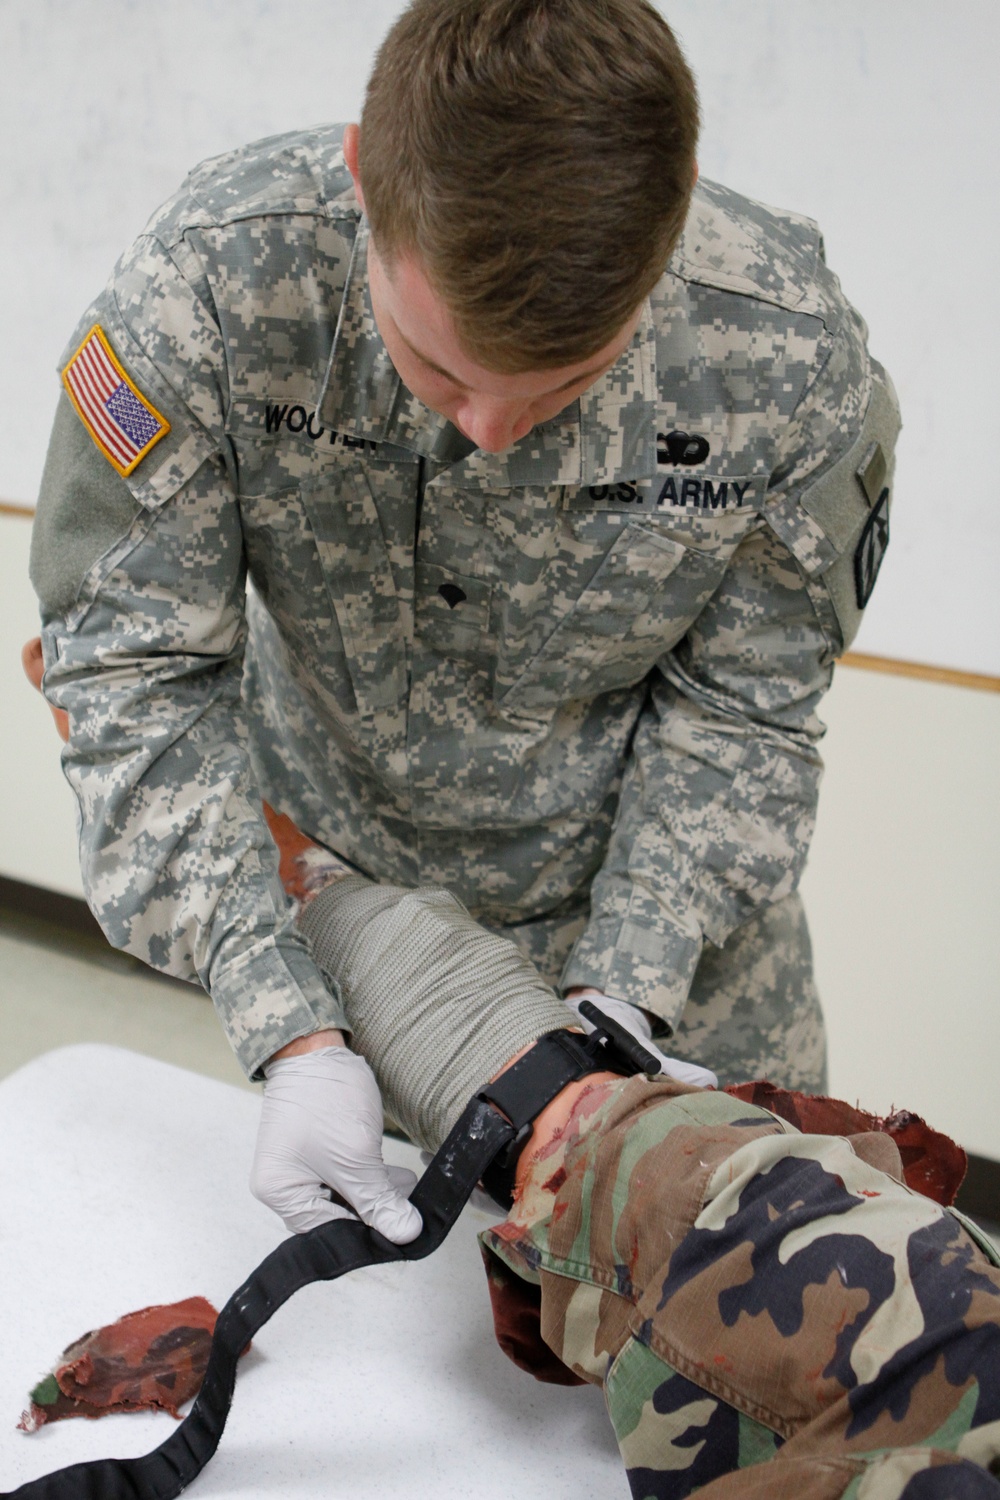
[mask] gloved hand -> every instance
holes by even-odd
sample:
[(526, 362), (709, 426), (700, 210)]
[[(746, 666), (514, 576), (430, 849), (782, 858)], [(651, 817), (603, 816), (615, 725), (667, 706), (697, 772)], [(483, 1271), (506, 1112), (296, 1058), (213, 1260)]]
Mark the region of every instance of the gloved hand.
[(666, 1055), (651, 1041), (652, 1029), (647, 1016), (642, 1010), (626, 1002), (606, 996), (598, 990), (586, 989), (566, 997), (566, 1003), (580, 1019), (580, 1023), (588, 1034), (596, 1029), (580, 1012), (580, 1001), (589, 1000), (627, 1030), (660, 1060), (663, 1073), (681, 1082), (702, 1087), (718, 1087), (718, 1077), (709, 1069)]
[(264, 1098), (250, 1182), (251, 1192), (280, 1216), (288, 1229), (301, 1234), (324, 1222), (352, 1216), (342, 1205), (331, 1201), (324, 1188), (333, 1189), (353, 1207), (358, 1218), (398, 1245), (413, 1241), (423, 1228), (420, 1213), (405, 1199), (417, 1180), (413, 1172), (384, 1165), (381, 1152), (383, 1117), (379, 1088), (366, 1060), (343, 1046), (331, 1046), (270, 1062), (265, 1068)]

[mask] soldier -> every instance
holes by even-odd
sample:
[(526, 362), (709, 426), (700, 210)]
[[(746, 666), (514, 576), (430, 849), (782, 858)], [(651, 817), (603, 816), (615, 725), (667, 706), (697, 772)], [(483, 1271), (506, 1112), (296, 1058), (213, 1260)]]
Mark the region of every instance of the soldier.
[[(865, 328), (826, 267), (816, 226), (694, 178), (698, 112), (693, 79), (664, 20), (643, 0), (414, 0), (383, 43), (357, 126), (279, 136), (201, 165), (125, 254), (71, 340), (38, 509), (31, 571), (42, 605), (46, 694), (72, 726), (63, 764), (79, 801), (84, 887), (109, 939), (158, 967), (205, 984), (248, 1077), (276, 1061), (342, 1046), (340, 1073), (302, 1099), (323, 1163), (276, 1185), (271, 1202), (300, 1229), (333, 1212), (320, 1187), (330, 1183), (385, 1233), (405, 1240), (418, 1226), (380, 1166), (376, 1086), (345, 1038), (337, 975), (322, 978), (282, 890), (261, 797), (357, 872), (406, 886), (435, 885), (456, 894), (485, 926), (504, 931), (566, 996), (606, 996), (638, 1031), (730, 1078), (766, 1074), (787, 1086), (822, 1087), (825, 1044), (797, 885), (811, 837), (820, 769), (818, 703), (869, 599), (887, 539), (890, 469), (899, 419), (890, 383), (865, 349)], [(405, 977), (406, 947), (386, 957)]]

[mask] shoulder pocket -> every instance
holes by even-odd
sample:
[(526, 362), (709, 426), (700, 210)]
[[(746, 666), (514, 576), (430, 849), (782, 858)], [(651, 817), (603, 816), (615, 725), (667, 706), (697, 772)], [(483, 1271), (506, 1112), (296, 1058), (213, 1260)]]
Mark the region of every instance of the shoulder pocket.
[(852, 445), (815, 480), (764, 509), (763, 515), (811, 579), (820, 579), (835, 612), (842, 640), (841, 650), (846, 651), (856, 635), (888, 542), (888, 524), (891, 505), (895, 446), (901, 424), (898, 402), (890, 377), (878, 363), (873, 360), (873, 388), (861, 430)]
[(110, 297), (105, 296), (86, 315), (60, 361), (61, 379), (83, 429), (110, 472), (119, 474), (138, 505), (148, 511), (157, 511), (195, 474), (204, 462), (219, 453), (218, 443), (197, 423), (152, 360), (136, 342)]

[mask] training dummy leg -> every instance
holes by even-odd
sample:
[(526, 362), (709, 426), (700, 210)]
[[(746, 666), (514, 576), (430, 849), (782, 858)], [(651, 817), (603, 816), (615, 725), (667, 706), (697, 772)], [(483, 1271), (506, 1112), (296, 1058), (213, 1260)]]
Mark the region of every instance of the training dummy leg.
[[(912, 1498), (1000, 1494), (1000, 1486), (975, 1465), (1000, 1463), (1000, 1270), (946, 1209), (902, 1185), (900, 1160), (888, 1135), (866, 1133), (852, 1139), (806, 1134), (742, 1101), (714, 1091), (676, 1093), (677, 1085), (637, 1079), (590, 1086), (560, 1131), (521, 1163), (519, 1195), (506, 1222), (483, 1234), (500, 1343), (524, 1367), (549, 1380), (553, 1354), (577, 1377), (602, 1385), (636, 1500), (684, 1500), (693, 1493), (744, 1500), (912, 1495), (897, 1480), (913, 1481)], [(538, 1335), (531, 1345), (531, 1301)]]

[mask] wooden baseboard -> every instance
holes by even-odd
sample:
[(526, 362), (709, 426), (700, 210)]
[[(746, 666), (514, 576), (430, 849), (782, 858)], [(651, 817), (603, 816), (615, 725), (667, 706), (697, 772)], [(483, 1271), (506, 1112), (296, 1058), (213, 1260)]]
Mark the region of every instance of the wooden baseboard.
[(847, 667), (961, 687), (993, 693), (1000, 692), (1000, 677), (868, 654), (848, 652), (840, 660), (841, 664)]

